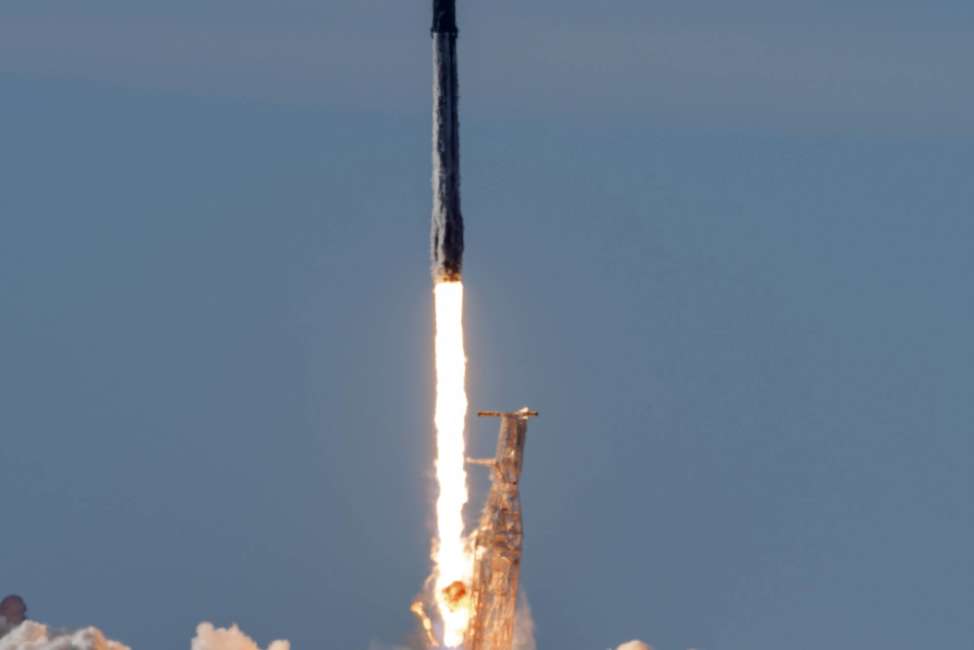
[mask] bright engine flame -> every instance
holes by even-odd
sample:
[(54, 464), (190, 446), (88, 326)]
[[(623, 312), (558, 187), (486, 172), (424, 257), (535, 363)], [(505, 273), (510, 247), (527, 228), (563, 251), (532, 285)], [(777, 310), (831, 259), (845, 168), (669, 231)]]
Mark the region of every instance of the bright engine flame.
[(437, 282), (434, 289), (435, 305), (435, 351), (436, 385), (435, 423), (437, 456), (435, 468), (439, 492), (436, 504), (437, 540), (434, 546), (435, 597), (438, 611), (443, 624), (443, 646), (456, 647), (461, 644), (470, 618), (469, 598), (468, 594), (472, 571), (472, 559), (464, 533), (463, 508), (468, 499), (465, 465), (464, 425), (468, 405), (465, 390), (465, 358), (462, 321), (463, 287), (460, 281)]

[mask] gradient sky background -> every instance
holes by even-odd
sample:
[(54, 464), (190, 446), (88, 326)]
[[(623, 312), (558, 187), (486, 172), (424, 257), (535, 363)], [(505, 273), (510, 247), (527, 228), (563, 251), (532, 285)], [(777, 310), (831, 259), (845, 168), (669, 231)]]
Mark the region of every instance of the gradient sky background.
[[(968, 647), (972, 636), (971, 436), (974, 431), (974, 81), (974, 3), (856, 0), (807, 2), (461, 1), (461, 71), (469, 390), (473, 408), (535, 407), (523, 480), (527, 535), (523, 576), (542, 649), (601, 650), (638, 636), (661, 650), (899, 649)], [(262, 643), (285, 636), (300, 650), (395, 644), (413, 628), (408, 605), (428, 572), (432, 442), (431, 294), (429, 285), (430, 53), (426, 0), (4, 1), (0, 9), (0, 493), (0, 592), (21, 592), (38, 620), (65, 627), (95, 624), (139, 650), (186, 648), (197, 621), (237, 622)], [(471, 445), (491, 448), (495, 424), (471, 422)]]

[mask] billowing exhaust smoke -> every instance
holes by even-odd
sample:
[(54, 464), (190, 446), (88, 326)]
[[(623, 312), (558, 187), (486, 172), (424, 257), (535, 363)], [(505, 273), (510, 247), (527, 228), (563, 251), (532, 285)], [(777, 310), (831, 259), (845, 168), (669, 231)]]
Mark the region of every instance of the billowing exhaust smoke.
[(622, 644), (618, 646), (617, 650), (653, 650), (653, 648), (647, 644), (641, 641), (637, 640), (633, 640)]
[[(234, 624), (229, 629), (223, 628), (215, 628), (212, 624), (205, 622), (198, 625), (196, 637), (192, 641), (191, 650), (260, 650), (257, 644)], [(290, 650), (290, 642), (279, 640), (272, 642), (266, 650)]]
[[(103, 632), (93, 627), (89, 627), (74, 631), (55, 631), (42, 624), (28, 620), (12, 626), (0, 615), (0, 650), (134, 650), (123, 643), (108, 639)], [(203, 622), (197, 627), (196, 636), (191, 641), (190, 650), (261, 650), (255, 641), (242, 632), (235, 624), (228, 628), (216, 628), (211, 623)], [(286, 641), (274, 641), (265, 650), (290, 650), (290, 643)]]
[[(0, 639), (0, 650), (131, 650), (127, 645), (107, 639), (101, 631), (93, 627), (70, 632), (58, 632), (49, 630), (47, 626), (33, 621), (24, 621), (6, 632)], [(0, 625), (0, 633), (5, 629)]]

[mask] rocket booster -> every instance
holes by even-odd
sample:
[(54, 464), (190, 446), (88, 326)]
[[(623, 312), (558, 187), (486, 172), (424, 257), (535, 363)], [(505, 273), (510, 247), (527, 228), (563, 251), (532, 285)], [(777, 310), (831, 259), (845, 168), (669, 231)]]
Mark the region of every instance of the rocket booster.
[(458, 281), (461, 276), (463, 248), (463, 222), (460, 205), (459, 136), (458, 109), (458, 79), (456, 49), (457, 32), (455, 0), (433, 0), (433, 19), (431, 32), (433, 48), (433, 172), (432, 179), (433, 201), (431, 239), (433, 275), (435, 281)]

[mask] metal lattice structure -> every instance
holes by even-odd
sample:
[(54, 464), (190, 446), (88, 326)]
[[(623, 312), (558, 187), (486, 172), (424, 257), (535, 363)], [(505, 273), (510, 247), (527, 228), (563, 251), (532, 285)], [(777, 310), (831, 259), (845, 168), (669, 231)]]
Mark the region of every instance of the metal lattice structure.
[(486, 460), (470, 460), (471, 463), (488, 466), (491, 471), (491, 486), (474, 539), (475, 550), (474, 570), (470, 596), (473, 615), (466, 636), (464, 646), (466, 650), (512, 650), (523, 539), (523, 532), (519, 485), (522, 470), (528, 418), (538, 414), (524, 408), (513, 413), (479, 412), (480, 416), (500, 417), (501, 423), (495, 459)]

